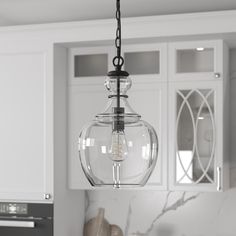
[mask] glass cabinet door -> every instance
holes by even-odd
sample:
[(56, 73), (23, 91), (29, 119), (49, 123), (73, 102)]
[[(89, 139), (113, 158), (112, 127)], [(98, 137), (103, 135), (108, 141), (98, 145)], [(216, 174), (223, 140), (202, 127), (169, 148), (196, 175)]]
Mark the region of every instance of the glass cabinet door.
[(189, 183), (214, 183), (214, 169), (215, 147), (215, 130), (214, 107), (214, 91), (211, 89), (197, 89), (193, 90), (180, 90), (177, 92), (176, 127), (176, 184)]
[(210, 41), (199, 41), (183, 42), (169, 43), (169, 79), (172, 81), (215, 81), (222, 80), (223, 64), (223, 52), (224, 44), (222, 40), (214, 40)]
[(124, 69), (129, 72), (130, 76), (135, 80), (141, 82), (142, 79), (145, 79), (146, 82), (158, 82), (162, 81), (163, 82), (167, 80), (167, 43), (161, 43), (159, 44), (155, 43), (153, 44), (136, 44), (130, 45), (128, 44), (123, 46), (124, 65)]
[(217, 121), (216, 106), (216, 90), (213, 88), (190, 88), (186, 87), (186, 89), (174, 88), (174, 109), (171, 110), (176, 114), (170, 114), (173, 118), (173, 126), (169, 133), (171, 141), (170, 146), (173, 150), (171, 154), (171, 160), (173, 168), (171, 168), (173, 185), (181, 188), (186, 189), (186, 186), (193, 187), (193, 190), (197, 188), (211, 186), (215, 189), (217, 189), (219, 175), (217, 174), (218, 168), (217, 152), (216, 143), (220, 145), (217, 139), (216, 126)]

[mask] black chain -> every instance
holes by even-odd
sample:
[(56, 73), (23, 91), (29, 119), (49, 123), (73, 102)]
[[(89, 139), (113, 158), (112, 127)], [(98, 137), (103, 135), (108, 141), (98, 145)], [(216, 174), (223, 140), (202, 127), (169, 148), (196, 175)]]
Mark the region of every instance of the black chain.
[(113, 60), (113, 64), (116, 68), (116, 70), (121, 70), (122, 67), (124, 63), (124, 60), (122, 56), (121, 55), (121, 19), (120, 4), (120, 0), (117, 0), (116, 3), (116, 14), (117, 26), (116, 35), (115, 44), (117, 51), (117, 56), (115, 56)]

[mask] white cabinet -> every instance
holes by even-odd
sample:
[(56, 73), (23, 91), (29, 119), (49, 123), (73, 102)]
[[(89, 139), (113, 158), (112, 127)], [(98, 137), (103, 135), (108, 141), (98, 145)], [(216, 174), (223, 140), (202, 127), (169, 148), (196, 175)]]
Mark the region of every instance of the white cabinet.
[(49, 53), (47, 45), (37, 42), (20, 42), (6, 42), (0, 46), (0, 106), (1, 113), (0, 120), (0, 141), (1, 145), (0, 152), (0, 164), (1, 168), (0, 175), (0, 200), (10, 200), (40, 201), (46, 199), (51, 200), (53, 195), (52, 182), (52, 157), (49, 155), (50, 151), (48, 135), (50, 131), (49, 122), (50, 112), (51, 108), (47, 102), (49, 94), (48, 92), (49, 84), (48, 75), (49, 71), (47, 66)]
[(72, 191), (68, 190), (67, 179), (67, 163), (66, 152), (67, 148), (66, 131), (66, 112), (67, 66), (67, 49), (58, 45), (33, 39), (29, 40), (14, 40), (9, 36), (7, 41), (0, 40), (0, 107), (1, 111), (0, 122), (0, 165), (1, 169), (0, 174), (0, 201), (15, 202), (34, 202), (53, 203), (53, 208), (54, 220), (53, 218), (54, 235), (58, 236), (73, 235), (82, 235), (84, 220), (84, 191)]
[(218, 79), (222, 78), (224, 69), (222, 61), (224, 57), (223, 52), (223, 40), (216, 40), (212, 41), (208, 41), (202, 41), (182, 42), (170, 43), (168, 49), (169, 60), (168, 62), (169, 78), (168, 76), (169, 81), (199, 81), (201, 80), (206, 81)]
[(133, 109), (143, 117), (141, 118), (152, 125), (156, 131), (158, 137), (159, 147), (157, 164), (144, 189), (167, 190), (167, 158), (168, 160), (167, 150), (167, 97), (167, 44), (163, 43), (164, 44), (159, 44), (125, 45), (123, 48), (125, 62), (124, 66), (125, 70), (129, 72), (133, 83), (131, 88), (128, 92), (129, 97), (128, 100)]
[(161, 44), (141, 44), (125, 45), (122, 47), (124, 60), (124, 69), (129, 72), (130, 76), (136, 80), (140, 79), (144, 79), (143, 83), (150, 80), (150, 82), (154, 81), (155, 82), (167, 82), (167, 46), (166, 42)]
[[(167, 102), (166, 63), (161, 64), (160, 61), (166, 62), (166, 44), (157, 44), (153, 45), (134, 45), (124, 47), (125, 65), (125, 69), (129, 70), (133, 85), (127, 94), (129, 98), (128, 100), (133, 109), (143, 116), (143, 119), (153, 125), (157, 132), (159, 140), (159, 147), (158, 161), (155, 170), (151, 176), (148, 183), (145, 188), (153, 188), (162, 190), (167, 188), (167, 122), (166, 118), (167, 114)], [(84, 48), (71, 49), (69, 59), (73, 64), (71, 68), (68, 90), (68, 132), (69, 178), (69, 184), (71, 189), (93, 189), (86, 178), (80, 164), (77, 145), (78, 135), (83, 125), (93, 119), (95, 115), (101, 111), (107, 102), (108, 93), (103, 85), (107, 75), (102, 76), (101, 73), (98, 77), (98, 73), (104, 65), (99, 61), (90, 71), (95, 71), (87, 76), (77, 76), (75, 65), (79, 67), (77, 61), (78, 55), (85, 55), (86, 52)], [(89, 61), (96, 60), (94, 53), (102, 53), (99, 55), (106, 55), (109, 60), (106, 72), (113, 69), (111, 64), (113, 56), (112, 51), (107, 48), (95, 47), (88, 50), (86, 55), (90, 56)], [(140, 67), (144, 68), (145, 74), (141, 74)], [(93, 52), (92, 57), (90, 52)], [(95, 67), (100, 66), (100, 68)]]
[(69, 85), (68, 90), (68, 145), (69, 167), (69, 185), (71, 189), (87, 189), (91, 188), (90, 184), (86, 178), (81, 166), (78, 153), (78, 138), (80, 131), (85, 124), (91, 120), (94, 119), (94, 115), (100, 111), (106, 103), (106, 95), (104, 91), (103, 82), (102, 80), (98, 80), (99, 85), (94, 84), (88, 80), (91, 84), (87, 85), (82, 84), (80, 85)]
[[(69, 187), (72, 189), (88, 189), (92, 188), (85, 176), (81, 166), (78, 154), (78, 138), (80, 131), (85, 124), (93, 119), (96, 114), (100, 112), (105, 105), (107, 100), (105, 89), (103, 85), (105, 80), (107, 71), (111, 68), (108, 63), (113, 59), (110, 58), (111, 52), (111, 48), (107, 47), (92, 47), (90, 48), (74, 48), (69, 50), (69, 57), (68, 59), (70, 67), (69, 73), (68, 88), (67, 95), (68, 93), (68, 100), (67, 104), (68, 108), (68, 145), (69, 167)], [(82, 65), (82, 73), (79, 71)], [(79, 62), (83, 62), (80, 65)]]
[(135, 78), (133, 78), (133, 85), (129, 93), (129, 102), (132, 108), (140, 114), (142, 115), (142, 119), (146, 121), (152, 125), (156, 131), (158, 138), (159, 145), (158, 154), (158, 158), (156, 166), (147, 183), (144, 188), (151, 188), (157, 190), (166, 190), (167, 188), (167, 132), (167, 122), (166, 118), (167, 114), (167, 84), (153, 81), (151, 82), (145, 82), (145, 77), (140, 81), (135, 81)]
[(203, 42), (190, 42), (170, 44), (169, 51), (169, 55), (172, 55), (169, 81), (169, 172), (170, 190), (222, 191), (228, 187), (229, 174), (228, 167), (228, 141), (227, 137), (228, 133), (227, 127), (228, 123), (228, 78), (227, 74), (228, 56), (228, 50), (222, 41), (213, 41)]
[[(124, 67), (130, 74), (133, 84), (132, 88), (128, 92), (130, 104), (139, 114), (143, 115), (143, 119), (151, 123), (157, 132), (159, 140), (159, 151), (157, 165), (144, 189), (150, 188), (159, 190), (168, 189), (172, 190), (221, 191), (228, 187), (228, 138), (227, 122), (228, 116), (228, 67), (228, 50), (221, 39), (212, 41), (182, 42), (173, 43), (129, 45), (124, 45), (123, 54), (125, 61)], [(111, 70), (112, 48), (93, 47), (95, 48), (81, 48), (71, 49), (69, 58), (71, 66), (68, 90), (68, 111), (69, 169), (69, 183), (71, 189), (92, 189), (85, 176), (80, 165), (77, 147), (77, 139), (82, 126), (96, 115), (107, 102), (107, 94), (103, 86), (105, 78), (105, 64)], [(79, 72), (78, 56), (84, 68)], [(90, 74), (83, 73), (86, 68)], [(77, 76), (82, 72), (83, 76)], [(88, 65), (84, 64), (87, 60)]]

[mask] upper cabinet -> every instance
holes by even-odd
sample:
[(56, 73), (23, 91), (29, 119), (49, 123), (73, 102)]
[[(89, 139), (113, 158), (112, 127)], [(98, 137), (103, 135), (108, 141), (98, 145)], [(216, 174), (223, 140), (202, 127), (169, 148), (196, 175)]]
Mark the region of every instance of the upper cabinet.
[(50, 71), (48, 66), (49, 58), (49, 47), (41, 42), (15, 42), (9, 41), (0, 45), (0, 76), (1, 80), (0, 93), (0, 105), (1, 109), (0, 124), (0, 141), (1, 145), (0, 152), (0, 163), (1, 167), (0, 176), (0, 199), (11, 201), (15, 200), (36, 201), (52, 200), (53, 195), (52, 182), (52, 158), (51, 154), (52, 144), (50, 137), (50, 119), (52, 116), (52, 108), (50, 105), (50, 92), (51, 84), (48, 78)]
[[(132, 88), (128, 92), (130, 105), (147, 121), (156, 129), (159, 141), (159, 149), (157, 165), (144, 189), (171, 190), (208, 191), (222, 191), (228, 187), (228, 154), (227, 139), (228, 133), (227, 129), (228, 119), (228, 67), (228, 49), (222, 40), (207, 41), (176, 42), (172, 43), (128, 45), (123, 46), (123, 56), (125, 60), (124, 69), (129, 72), (132, 80)], [(71, 189), (93, 189), (87, 180), (80, 165), (77, 144), (79, 133), (83, 125), (94, 118), (97, 113), (101, 111), (107, 100), (107, 93), (103, 85), (108, 70), (113, 70), (112, 61), (114, 55), (112, 47), (93, 47), (89, 48), (72, 48), (69, 54), (70, 67), (71, 65), (68, 87), (68, 118), (69, 184)]]
[(181, 82), (175, 83), (169, 85), (169, 93), (170, 97), (169, 102), (169, 158), (170, 189), (174, 190), (188, 190), (211, 191), (219, 191), (228, 186), (224, 184), (226, 175), (225, 176), (227, 162), (225, 163), (228, 157), (226, 153), (227, 143), (225, 144), (222, 136), (225, 128), (224, 124), (223, 105), (223, 90), (220, 83), (210, 83), (200, 82), (193, 84), (190, 82)]
[[(94, 119), (96, 114), (100, 112), (107, 103), (108, 92), (103, 85), (106, 78), (106, 73), (110, 70), (114, 70), (112, 63), (114, 48), (104, 47), (95, 47), (91, 48), (79, 48), (71, 49), (68, 60), (72, 63), (71, 66), (68, 88), (68, 134), (69, 146), (68, 150), (69, 160), (69, 184), (71, 189), (93, 189), (86, 178), (81, 167), (79, 157), (77, 144), (80, 131), (83, 126), (88, 122)], [(123, 47), (125, 62), (125, 68), (130, 74), (132, 81), (132, 86), (127, 95), (129, 96), (128, 100), (132, 108), (140, 114), (144, 120), (148, 122), (156, 129), (159, 141), (159, 150), (156, 168), (145, 187), (154, 189), (163, 190), (167, 188), (167, 118), (167, 99), (166, 56), (166, 44), (154, 44), (152, 45), (127, 45)]]
[(229, 174), (228, 166), (229, 162), (228, 130), (229, 102), (228, 98), (229, 94), (228, 61), (228, 49), (222, 40), (212, 41), (186, 42), (174, 43), (169, 45), (170, 64), (169, 89), (169, 118), (169, 182), (171, 190), (210, 191), (221, 191), (228, 188)]
[(162, 82), (167, 81), (167, 44), (163, 43), (164, 44), (154, 44), (132, 45), (125, 45), (122, 47), (124, 60), (124, 68), (136, 82), (145, 78), (145, 81), (151, 81)]
[(96, 82), (99, 78), (103, 78), (107, 76), (106, 75), (111, 66), (113, 55), (114, 48), (112, 47), (83, 47), (79, 48), (74, 48), (69, 51), (73, 54), (69, 57), (70, 75), (70, 76), (69, 80), (71, 84), (82, 83), (86, 84), (94, 79), (95, 79)]
[(212, 41), (203, 41), (181, 42), (173, 43), (169, 44), (169, 81), (186, 81), (201, 80), (205, 81), (222, 79), (223, 73), (223, 66), (222, 62), (223, 54), (223, 47), (222, 40), (216, 40)]

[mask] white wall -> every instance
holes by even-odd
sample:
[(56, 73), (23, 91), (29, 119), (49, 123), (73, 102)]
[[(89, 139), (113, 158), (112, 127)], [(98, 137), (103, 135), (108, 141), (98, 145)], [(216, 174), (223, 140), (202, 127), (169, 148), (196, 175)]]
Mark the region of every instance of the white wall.
[(96, 215), (99, 207), (105, 208), (106, 217), (110, 223), (119, 225), (123, 230), (125, 236), (129, 236), (133, 235), (140, 236), (235, 236), (236, 234), (236, 147), (235, 143), (236, 137), (236, 50), (231, 50), (231, 61), (230, 65), (231, 77), (231, 105), (230, 103), (231, 119), (230, 127), (231, 133), (231, 189), (223, 193), (196, 193), (145, 191), (140, 190), (136, 191), (125, 190), (121, 191), (86, 191), (87, 204), (86, 211), (86, 220)]

